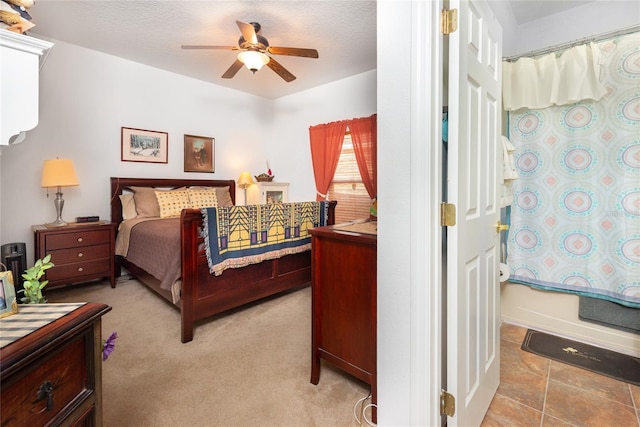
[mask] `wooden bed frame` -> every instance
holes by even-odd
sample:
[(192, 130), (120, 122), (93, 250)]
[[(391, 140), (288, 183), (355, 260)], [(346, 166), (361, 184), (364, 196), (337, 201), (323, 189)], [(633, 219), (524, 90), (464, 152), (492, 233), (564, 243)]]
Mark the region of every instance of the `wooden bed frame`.
[[(199, 209), (184, 209), (181, 214), (181, 247), (182, 289), (180, 301), (174, 305), (170, 291), (161, 288), (159, 280), (122, 257), (116, 255), (116, 275), (119, 275), (122, 267), (138, 280), (160, 295), (181, 312), (181, 339), (183, 343), (193, 340), (194, 322), (287, 290), (298, 288), (311, 282), (311, 255), (309, 251), (234, 269), (227, 269), (221, 276), (215, 276), (209, 272), (203, 241), (200, 233), (202, 225), (202, 215)], [(111, 220), (118, 225), (122, 222), (122, 208), (119, 196), (133, 187), (154, 187), (162, 189), (170, 189), (188, 186), (228, 187), (232, 200), (235, 204), (235, 180), (225, 180), (163, 179), (127, 178), (111, 177), (110, 181), (111, 187)], [(335, 202), (330, 202), (328, 224), (335, 224)]]

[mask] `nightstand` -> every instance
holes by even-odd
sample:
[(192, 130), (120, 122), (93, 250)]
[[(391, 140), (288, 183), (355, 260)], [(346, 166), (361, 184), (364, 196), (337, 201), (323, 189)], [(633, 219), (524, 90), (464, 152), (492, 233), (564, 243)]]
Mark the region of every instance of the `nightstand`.
[(289, 183), (283, 182), (257, 182), (255, 186), (251, 186), (247, 194), (247, 200), (248, 204), (260, 204), (283, 203), (288, 202), (288, 189)]
[(36, 225), (32, 227), (34, 233), (35, 249), (35, 259), (41, 259), (50, 254), (54, 267), (46, 271), (46, 279), (49, 280), (48, 289), (75, 283), (88, 281), (94, 279), (109, 278), (111, 287), (115, 289), (115, 223), (104, 221), (99, 223), (81, 224), (73, 223), (66, 226), (48, 228), (44, 225)]

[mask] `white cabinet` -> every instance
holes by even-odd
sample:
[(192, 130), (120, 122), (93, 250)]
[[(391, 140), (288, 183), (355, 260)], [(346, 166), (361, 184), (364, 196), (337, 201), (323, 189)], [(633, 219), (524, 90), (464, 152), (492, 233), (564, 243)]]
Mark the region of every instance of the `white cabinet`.
[(247, 200), (248, 204), (259, 204), (280, 203), (284, 203), (288, 202), (288, 189), (289, 183), (279, 182), (258, 182), (247, 189)]
[(53, 44), (42, 40), (0, 29), (0, 146), (20, 142), (24, 137), (23, 132), (34, 128), (38, 122), (39, 94), (39, 70)]

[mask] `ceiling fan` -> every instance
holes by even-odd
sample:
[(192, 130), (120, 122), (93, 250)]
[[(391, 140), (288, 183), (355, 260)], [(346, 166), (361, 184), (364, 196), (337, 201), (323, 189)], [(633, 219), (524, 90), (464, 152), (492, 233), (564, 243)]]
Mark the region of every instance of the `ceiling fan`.
[(266, 53), (273, 55), (282, 55), (315, 58), (319, 57), (317, 50), (313, 49), (270, 46), (267, 39), (261, 35), (261, 27), (259, 23), (255, 22), (248, 23), (240, 21), (236, 22), (242, 34), (238, 41), (238, 46), (194, 45), (182, 45), (182, 49), (210, 49), (233, 50), (240, 50), (236, 60), (226, 71), (221, 78), (232, 78), (245, 65), (248, 69), (254, 73), (266, 65), (287, 82), (293, 81), (297, 78), (272, 57), (268, 56)]

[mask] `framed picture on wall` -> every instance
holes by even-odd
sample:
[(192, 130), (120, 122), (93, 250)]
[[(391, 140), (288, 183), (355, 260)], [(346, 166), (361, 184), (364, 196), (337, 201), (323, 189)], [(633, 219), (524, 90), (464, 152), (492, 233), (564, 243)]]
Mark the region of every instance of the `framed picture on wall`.
[(121, 161), (157, 163), (168, 163), (168, 133), (162, 132), (139, 129), (122, 127), (121, 136)]
[(211, 173), (215, 172), (214, 161), (215, 157), (214, 148), (214, 138), (208, 137), (189, 135), (184, 135), (184, 172), (200, 172)]
[(0, 272), (0, 318), (6, 317), (16, 313), (18, 313), (18, 308), (12, 272), (10, 271)]

